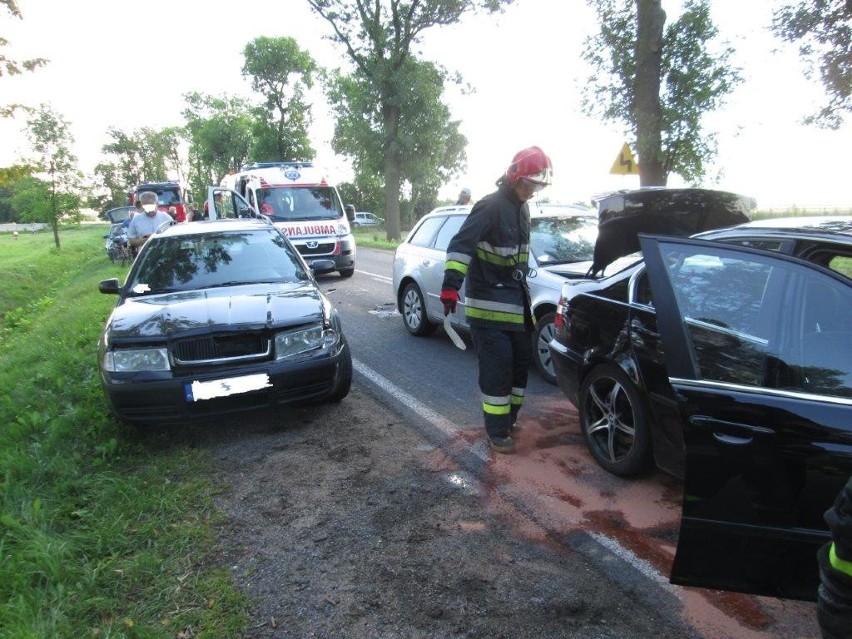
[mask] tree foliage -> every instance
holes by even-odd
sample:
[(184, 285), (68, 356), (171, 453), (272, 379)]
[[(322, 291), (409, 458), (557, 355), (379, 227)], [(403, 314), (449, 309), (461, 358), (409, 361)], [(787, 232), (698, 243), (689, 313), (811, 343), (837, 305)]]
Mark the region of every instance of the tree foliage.
[[(22, 219), (48, 223), (53, 229), (56, 247), (60, 249), (59, 227), (62, 223), (79, 222), (81, 215), (80, 209), (79, 184), (81, 176), (77, 168), (77, 159), (70, 149), (74, 142), (69, 125), (61, 115), (57, 113), (48, 104), (42, 104), (27, 121), (27, 136), (35, 155), (32, 162), (38, 171), (47, 175), (47, 180), (35, 180), (40, 183), (44, 182), (48, 185), (49, 197), (47, 205), (43, 205), (41, 197), (32, 196), (34, 207), (27, 209), (22, 209), (15, 205), (17, 194), (13, 199), (13, 205), (22, 213)], [(34, 178), (23, 180), (33, 184), (25, 191), (31, 194), (40, 193), (40, 185), (33, 182)]]
[[(7, 75), (16, 75), (28, 71), (32, 71), (46, 64), (48, 60), (41, 58), (36, 58), (17, 61), (9, 58), (3, 53), (1, 49), (9, 45), (8, 41), (4, 38), (0, 37), (0, 76)], [(17, 5), (16, 0), (0, 0), (0, 4), (5, 10), (7, 14), (15, 18), (22, 19), (22, 15)]]
[(128, 191), (140, 182), (151, 181), (164, 181), (175, 175), (182, 183), (185, 179), (185, 163), (181, 155), (181, 151), (186, 135), (182, 127), (173, 126), (157, 130), (146, 127), (127, 133), (113, 127), (109, 128), (107, 133), (111, 140), (101, 148), (106, 159), (95, 167), (95, 173), (100, 187), (106, 190), (109, 195), (101, 204), (106, 207), (126, 205)]
[(253, 133), (254, 120), (250, 103), (243, 98), (226, 96), (218, 97), (193, 92), (184, 96), (187, 104), (183, 112), (190, 145), (190, 185), (194, 191), (203, 192), (208, 184), (219, 184), (222, 178), (230, 172), (238, 170), (249, 159), (254, 140)]
[(314, 12), (329, 23), (332, 31), (331, 39), (342, 47), (354, 67), (355, 79), (369, 85), (368, 93), (376, 97), (376, 108), (380, 116), (379, 142), (382, 153), (382, 176), (384, 183), (385, 217), (388, 240), (400, 238), (400, 216), (399, 201), (403, 184), (403, 156), (406, 151), (401, 126), (407, 88), (405, 84), (412, 68), (409, 64), (412, 57), (411, 48), (429, 28), (457, 23), (465, 13), (480, 11), (490, 13), (500, 10), (514, 0), (306, 0)]
[(810, 63), (808, 75), (818, 74), (829, 101), (816, 113), (805, 118), (806, 122), (829, 128), (839, 128), (843, 122), (844, 115), (852, 110), (852, 3), (848, 0), (799, 0), (798, 2), (787, 4), (776, 10), (773, 16), (772, 29), (778, 36), (792, 43), (798, 43), (801, 56)]
[(310, 105), (305, 97), (314, 84), (314, 76), (317, 71), (316, 63), (308, 52), (301, 50), (294, 39), (287, 37), (258, 37), (246, 45), (244, 52), (243, 76), (251, 79), (252, 88), (263, 97), (263, 104), (254, 110), (255, 120), (253, 126), (254, 142), (249, 156), (256, 161), (312, 159), (316, 154), (310, 143), (308, 130), (312, 122)]
[[(402, 218), (434, 207), (439, 188), (456, 172), (464, 168), (466, 138), (459, 132), (459, 122), (451, 120), (449, 110), (442, 101), (445, 72), (434, 64), (410, 58), (402, 69), (405, 89), (402, 93), (398, 137), (400, 152), (400, 176), (402, 184), (407, 186), (401, 195), (400, 212)], [(372, 84), (358, 71), (348, 76), (336, 71), (328, 79), (329, 101), (336, 116), (335, 132), (332, 141), (333, 150), (352, 159), (356, 185), (362, 207), (384, 214), (382, 191), (384, 162), (382, 130), (382, 116), (379, 106), (379, 99)]]
[(716, 135), (703, 131), (702, 116), (721, 107), (729, 94), (741, 81), (739, 70), (731, 64), (733, 49), (726, 45), (714, 43), (718, 33), (710, 18), (710, 0), (685, 0), (680, 18), (665, 26), (666, 17), (659, 0), (587, 0), (597, 13), (601, 31), (587, 39), (584, 57), (595, 69), (584, 94), (584, 111), (603, 120), (623, 124), (639, 152), (642, 185), (665, 185), (669, 174), (676, 173), (689, 182), (696, 183), (705, 175), (707, 165), (716, 155)]
[(36, 172), (36, 167), (26, 164), (18, 164), (7, 167), (0, 167), (0, 223), (16, 222), (20, 221), (20, 214), (11, 204), (11, 198), (13, 194), (12, 188), (20, 181), (25, 178), (31, 177)]
[[(16, 60), (8, 57), (2, 50), (9, 45), (9, 41), (0, 35), (0, 77), (5, 75), (10, 76), (33, 71), (39, 67), (44, 66), (48, 61), (43, 58), (35, 58), (23, 60)], [(16, 0), (0, 0), (0, 5), (5, 11), (4, 13), (14, 18), (22, 19), (22, 15), (17, 5)], [(0, 117), (8, 117), (12, 116), (16, 109), (21, 108), (22, 105), (12, 104), (8, 105), (0, 105)]]

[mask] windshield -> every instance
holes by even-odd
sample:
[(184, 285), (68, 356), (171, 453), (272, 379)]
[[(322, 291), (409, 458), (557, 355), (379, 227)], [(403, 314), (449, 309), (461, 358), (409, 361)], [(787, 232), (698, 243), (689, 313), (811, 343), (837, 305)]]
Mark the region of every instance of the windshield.
[(195, 290), (220, 286), (272, 282), (291, 282), (302, 281), (308, 278), (294, 250), (277, 230), (265, 230), (168, 237), (155, 237), (145, 247), (139, 256), (127, 288), (136, 295)]
[(561, 216), (559, 217), (539, 217), (531, 219), (530, 240), (530, 248), (537, 262), (541, 265), (592, 261), (594, 254), (594, 248), (598, 230), (597, 219), (593, 216)]
[(260, 212), (270, 217), (272, 222), (340, 219), (343, 215), (343, 209), (336, 192), (332, 187), (269, 187), (257, 189), (257, 199)]

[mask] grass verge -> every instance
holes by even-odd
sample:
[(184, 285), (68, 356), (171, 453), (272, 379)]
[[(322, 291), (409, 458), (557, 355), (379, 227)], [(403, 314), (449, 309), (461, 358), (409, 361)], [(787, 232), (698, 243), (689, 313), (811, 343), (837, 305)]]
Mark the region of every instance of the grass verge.
[[(352, 231), (356, 241), (356, 246), (368, 248), (373, 248), (391, 250), (395, 250), (397, 246), (400, 242), (387, 240), (386, 230), (382, 227), (378, 228), (353, 228)], [(407, 231), (402, 231), (403, 238), (407, 235)]]
[(98, 334), (116, 298), (99, 294), (96, 282), (107, 277), (123, 277), (127, 269), (110, 263), (103, 248), (104, 225), (62, 230), (62, 250), (55, 250), (51, 234), (0, 236), (0, 361), (0, 417), (5, 428), (0, 447), (0, 624), (3, 637), (51, 638), (108, 637), (237, 637), (246, 629), (248, 601), (234, 589), (226, 571), (216, 568), (211, 555), (215, 550), (213, 490), (203, 453), (178, 445), (158, 451), (114, 423), (100, 387), (95, 359)]

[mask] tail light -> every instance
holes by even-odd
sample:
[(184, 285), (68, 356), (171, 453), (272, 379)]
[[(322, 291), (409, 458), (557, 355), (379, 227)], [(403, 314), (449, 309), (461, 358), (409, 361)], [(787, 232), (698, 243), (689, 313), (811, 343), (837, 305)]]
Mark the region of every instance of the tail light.
[(556, 331), (560, 331), (564, 330), (568, 323), (568, 304), (565, 296), (561, 294), (559, 302), (557, 305), (554, 320), (554, 328)]

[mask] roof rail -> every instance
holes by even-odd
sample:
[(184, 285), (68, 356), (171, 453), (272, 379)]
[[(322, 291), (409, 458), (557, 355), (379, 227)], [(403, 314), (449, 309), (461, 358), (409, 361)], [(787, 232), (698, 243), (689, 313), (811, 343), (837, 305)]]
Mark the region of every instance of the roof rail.
[(266, 162), (256, 162), (241, 166), (242, 171), (255, 169), (280, 167), (303, 168), (310, 168), (314, 166), (312, 161), (270, 161)]

